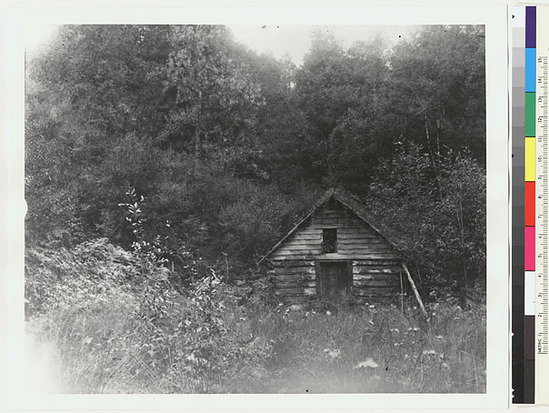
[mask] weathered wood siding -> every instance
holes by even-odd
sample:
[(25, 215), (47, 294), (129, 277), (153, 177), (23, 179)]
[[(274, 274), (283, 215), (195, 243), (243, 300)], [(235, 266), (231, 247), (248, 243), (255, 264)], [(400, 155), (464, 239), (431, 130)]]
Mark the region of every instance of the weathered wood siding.
[[(299, 228), (270, 255), (271, 268), (270, 273), (274, 282), (276, 294), (288, 302), (303, 303), (317, 299), (315, 264), (316, 260), (330, 260), (347, 261), (352, 265), (353, 281), (351, 296), (357, 301), (372, 302), (391, 298), (400, 289), (399, 268), (401, 258), (391, 245), (370, 226), (359, 218), (354, 213), (334, 201), (322, 206)], [(324, 228), (337, 228), (337, 253), (324, 254), (321, 247)]]
[(401, 272), (400, 260), (353, 260), (353, 280), (352, 295), (357, 301), (364, 302), (374, 302), (392, 300), (395, 298), (395, 294), (400, 292), (400, 280)]

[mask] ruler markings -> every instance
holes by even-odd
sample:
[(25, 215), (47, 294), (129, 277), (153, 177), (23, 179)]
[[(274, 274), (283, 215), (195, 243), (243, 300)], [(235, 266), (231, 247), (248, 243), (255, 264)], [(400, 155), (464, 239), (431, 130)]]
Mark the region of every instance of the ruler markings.
[(535, 293), (535, 338), (536, 342), (535, 365), (535, 404), (549, 404), (548, 378), (549, 374), (549, 268), (548, 254), (549, 250), (549, 227), (548, 223), (549, 211), (549, 169), (548, 165), (549, 153), (548, 115), (549, 95), (548, 75), (549, 71), (549, 43), (548, 38), (549, 18), (548, 7), (536, 7), (536, 36), (537, 40), (536, 49), (536, 79), (535, 83), (536, 95), (536, 122), (535, 173), (536, 213), (535, 228), (536, 234)]

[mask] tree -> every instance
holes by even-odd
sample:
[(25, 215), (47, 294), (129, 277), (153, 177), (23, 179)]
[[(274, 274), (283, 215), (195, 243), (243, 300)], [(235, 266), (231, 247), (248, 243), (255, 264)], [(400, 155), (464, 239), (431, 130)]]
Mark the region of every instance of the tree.
[(485, 231), (486, 225), (485, 170), (468, 152), (452, 153), (439, 160), (442, 172), (440, 183), (434, 180), (430, 157), (418, 144), (397, 145), (393, 159), (382, 162), (371, 187), (367, 204), (378, 220), (392, 232), (393, 237), (399, 241), (399, 247), (408, 258), (430, 275), (424, 284), (434, 286), (439, 291), (447, 290), (460, 297), (461, 304), (465, 306), (467, 289), (477, 280), (482, 286), (485, 275)]
[(444, 152), (448, 149), (459, 150), (468, 149), (475, 158), (484, 163), (485, 157), (485, 101), (484, 30), (483, 26), (455, 26), (428, 26), (417, 33), (413, 39), (397, 46), (390, 61), (391, 69), (391, 87), (389, 93), (391, 105), (397, 116), (401, 131), (404, 136), (422, 145), (435, 163), (435, 156)]
[(257, 107), (262, 104), (259, 88), (250, 79), (248, 66), (241, 61), (234, 58), (236, 46), (224, 26), (190, 25), (172, 27), (170, 33), (171, 51), (166, 68), (166, 80), (164, 84), (164, 94), (169, 107), (167, 122), (159, 138), (165, 145), (194, 154), (197, 161), (203, 152), (210, 153), (223, 154), (222, 148), (226, 150), (246, 143), (251, 137), (248, 133), (253, 124)]
[[(35, 235), (45, 236), (54, 228), (66, 228), (69, 222), (79, 223), (71, 229), (82, 237), (93, 233), (112, 236), (111, 228), (106, 228), (103, 218), (109, 219), (109, 209), (114, 212), (125, 191), (126, 182), (113, 182), (113, 176), (107, 176), (108, 169), (102, 166), (130, 140), (142, 139), (154, 133), (162, 123), (163, 115), (155, 109), (160, 95), (158, 71), (167, 58), (168, 42), (166, 26), (100, 26), (80, 25), (61, 27), (53, 43), (42, 55), (27, 64), (27, 120), (26, 124), (27, 196), (29, 207), (28, 230)], [(43, 225), (43, 211), (50, 211), (48, 225)], [(137, 174), (132, 178), (142, 184), (150, 181)], [(134, 170), (141, 170), (139, 166), (131, 165)]]

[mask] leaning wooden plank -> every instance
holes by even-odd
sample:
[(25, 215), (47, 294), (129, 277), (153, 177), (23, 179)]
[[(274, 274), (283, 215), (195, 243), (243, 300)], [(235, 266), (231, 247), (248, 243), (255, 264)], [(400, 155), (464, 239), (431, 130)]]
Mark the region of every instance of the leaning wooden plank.
[(402, 266), (405, 272), (413, 290), (417, 300), (423, 313), (426, 318), (428, 318), (428, 316), (420, 296), (415, 284), (404, 262), (403, 261)]

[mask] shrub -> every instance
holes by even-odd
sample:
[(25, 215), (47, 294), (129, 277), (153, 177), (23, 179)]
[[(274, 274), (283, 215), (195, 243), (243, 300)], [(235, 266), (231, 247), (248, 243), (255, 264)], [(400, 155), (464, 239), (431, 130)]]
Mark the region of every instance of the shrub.
[(171, 283), (169, 271), (156, 262), (110, 244), (104, 238), (79, 245), (70, 250), (60, 249), (28, 248), (26, 265), (27, 329), (38, 343), (47, 343), (57, 350), (54, 356), (60, 391), (76, 393), (118, 392), (131, 393), (370, 392), (481, 392), (485, 391), (486, 319), (483, 305), (475, 304), (465, 311), (450, 302), (428, 304), (430, 319), (426, 324), (417, 309), (407, 306), (403, 314), (397, 307), (368, 305), (344, 312), (316, 311), (277, 304), (268, 281), (260, 277), (252, 283), (226, 284), (211, 268), (208, 277), (190, 282), (184, 290), (176, 290)]
[(51, 343), (57, 349), (56, 360), (59, 370), (61, 391), (90, 393), (103, 392), (230, 392), (239, 390), (231, 383), (239, 383), (250, 377), (260, 378), (265, 374), (265, 362), (270, 356), (272, 344), (250, 335), (249, 321), (252, 312), (240, 304), (250, 292), (247, 286), (231, 286), (221, 282), (213, 270), (208, 278), (193, 282), (183, 294), (175, 290), (168, 280), (169, 271), (142, 255), (113, 246), (102, 239), (82, 244), (69, 251), (64, 249), (54, 251), (30, 248), (27, 253), (27, 276), (26, 283), (28, 330), (38, 341)]

